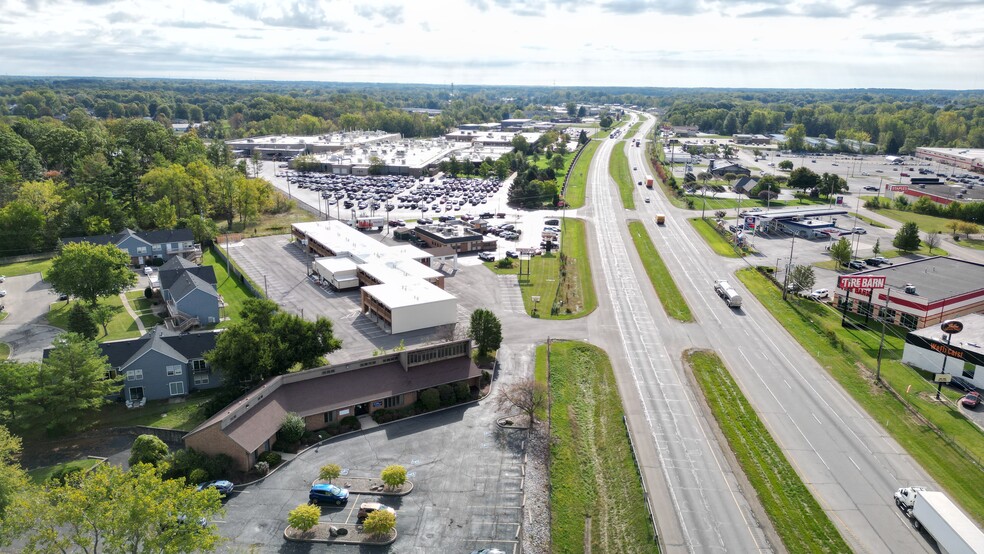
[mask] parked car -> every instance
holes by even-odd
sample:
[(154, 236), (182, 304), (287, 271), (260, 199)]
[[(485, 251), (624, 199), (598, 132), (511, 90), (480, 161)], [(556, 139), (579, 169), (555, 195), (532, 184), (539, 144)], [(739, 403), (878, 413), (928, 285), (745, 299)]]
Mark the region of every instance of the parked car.
[(507, 250), (506, 253), (507, 258), (518, 258), (519, 256), (518, 252), (511, 250)]
[(152, 275), (154, 271), (153, 267), (149, 266), (144, 266), (143, 271), (145, 275)]
[(490, 262), (495, 261), (495, 256), (493, 253), (489, 252), (481, 252), (478, 254), (478, 258), (483, 261)]
[(361, 504), (357, 516), (357, 524), (362, 524), (370, 514), (376, 511), (386, 511), (395, 514), (395, 509), (376, 502), (366, 502)]
[(967, 379), (961, 376), (953, 375), (951, 378), (950, 385), (958, 389), (969, 393), (976, 392), (976, 387)]
[(349, 491), (332, 484), (314, 484), (309, 491), (309, 501), (312, 503), (332, 503), (339, 505), (346, 503), (349, 497)]
[(865, 261), (870, 265), (875, 265), (873, 266), (884, 265), (892, 265), (892, 262), (886, 258), (881, 256), (876, 256)]
[(866, 265), (863, 261), (859, 260), (853, 260), (847, 264), (847, 267), (857, 270), (862, 270), (866, 269)]
[(0, 290), (0, 297), (5, 297), (7, 293), (6, 290)]
[(879, 190), (877, 186), (873, 186), (870, 185), (862, 187), (865, 191), (877, 192)]
[(219, 492), (221, 496), (225, 496), (233, 492), (234, 484), (227, 480), (214, 480), (199, 484), (196, 490), (201, 491), (211, 488), (215, 489)]
[(824, 288), (816, 289), (808, 296), (812, 299), (818, 301), (829, 297), (829, 290)]
[(981, 393), (974, 391), (976, 392), (971, 392), (964, 396), (960, 401), (963, 406), (969, 408), (976, 408), (981, 402)]
[(854, 227), (853, 229), (853, 233), (856, 234), (862, 235), (867, 233), (867, 232), (864, 228), (860, 227)]
[(5, 281), (5, 277), (4, 275), (0, 275), (0, 283), (6, 282)]

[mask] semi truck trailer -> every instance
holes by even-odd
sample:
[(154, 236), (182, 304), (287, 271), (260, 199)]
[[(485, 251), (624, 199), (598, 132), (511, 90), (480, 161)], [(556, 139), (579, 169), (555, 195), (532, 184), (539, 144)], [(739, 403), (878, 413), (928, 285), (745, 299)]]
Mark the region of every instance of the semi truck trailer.
[(716, 280), (714, 284), (714, 289), (721, 298), (725, 300), (727, 305), (732, 308), (740, 308), (742, 300), (739, 294), (731, 286), (726, 280)]
[(962, 512), (943, 492), (929, 491), (922, 487), (907, 487), (898, 489), (894, 495), (896, 504), (910, 520), (915, 529), (923, 529), (934, 539), (942, 554), (984, 554), (984, 534), (967, 515)]

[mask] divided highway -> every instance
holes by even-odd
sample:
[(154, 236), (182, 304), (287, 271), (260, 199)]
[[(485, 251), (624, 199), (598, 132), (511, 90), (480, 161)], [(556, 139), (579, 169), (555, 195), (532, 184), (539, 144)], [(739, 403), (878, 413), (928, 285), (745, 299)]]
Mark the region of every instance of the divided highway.
[[(592, 222), (597, 251), (592, 252), (599, 290), (608, 292), (610, 307), (602, 303), (601, 325), (595, 341), (609, 348), (626, 404), (626, 410), (665, 548), (672, 551), (706, 552), (710, 551), (751, 552), (783, 548), (769, 543), (768, 523), (761, 525), (736, 482), (722, 448), (713, 435), (682, 367), (681, 355), (688, 348), (709, 348), (718, 352), (794, 466), (850, 544), (857, 552), (933, 552), (931, 545), (902, 518), (891, 497), (896, 488), (913, 484), (935, 485), (890, 436), (874, 422), (731, 275), (746, 262), (716, 256), (685, 220), (690, 214), (672, 207), (659, 191), (639, 191), (652, 196), (652, 204), (637, 203), (637, 212), (623, 210), (608, 168), (612, 147), (626, 147), (631, 166), (645, 168), (644, 148), (627, 147), (625, 142), (605, 140), (594, 157), (589, 176), (589, 209), (584, 211)], [(697, 323), (683, 324), (666, 318), (630, 241), (626, 220), (642, 219), (694, 314)], [(712, 290), (713, 280), (728, 277), (745, 299), (742, 310), (730, 310)], [(655, 213), (668, 214), (666, 226), (655, 226)], [(637, 136), (642, 137), (655, 123), (650, 118)], [(639, 444), (644, 435), (650, 444)], [(632, 179), (642, 179), (640, 170)]]

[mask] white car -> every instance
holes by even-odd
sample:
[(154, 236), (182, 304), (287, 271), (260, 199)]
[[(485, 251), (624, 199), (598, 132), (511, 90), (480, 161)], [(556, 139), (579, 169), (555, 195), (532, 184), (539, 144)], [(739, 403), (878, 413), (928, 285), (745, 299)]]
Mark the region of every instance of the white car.
[(5, 281), (5, 277), (4, 275), (0, 275), (0, 283), (6, 282)]
[(853, 233), (855, 234), (862, 235), (867, 233), (867, 232), (864, 228), (860, 227), (854, 227), (853, 229)]
[(153, 274), (154, 271), (152, 267), (150, 266), (145, 266), (143, 270), (143, 271), (145, 275), (149, 275)]
[(6, 290), (0, 290), (0, 297), (5, 297), (7, 293)]
[(817, 289), (812, 292), (809, 296), (811, 299), (819, 301), (820, 300), (829, 297), (829, 290), (824, 288), (820, 288), (822, 289)]

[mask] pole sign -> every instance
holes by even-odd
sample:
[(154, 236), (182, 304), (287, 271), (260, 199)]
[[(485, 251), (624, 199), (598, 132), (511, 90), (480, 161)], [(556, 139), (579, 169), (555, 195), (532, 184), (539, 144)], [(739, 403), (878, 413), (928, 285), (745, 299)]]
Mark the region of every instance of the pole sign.
[(947, 373), (941, 373), (936, 375), (935, 373), (934, 382), (941, 383), (950, 383), (952, 379), (952, 375)]
[(906, 185), (894, 185), (890, 186), (890, 191), (902, 192), (906, 191), (909, 187)]
[(960, 333), (963, 329), (963, 323), (958, 320), (946, 320), (941, 325), (941, 330), (945, 333), (949, 334), (953, 334)]
[(840, 276), (838, 282), (838, 288), (853, 292), (870, 294), (871, 289), (880, 289), (885, 287), (886, 277), (882, 276), (869, 275), (853, 276)]

